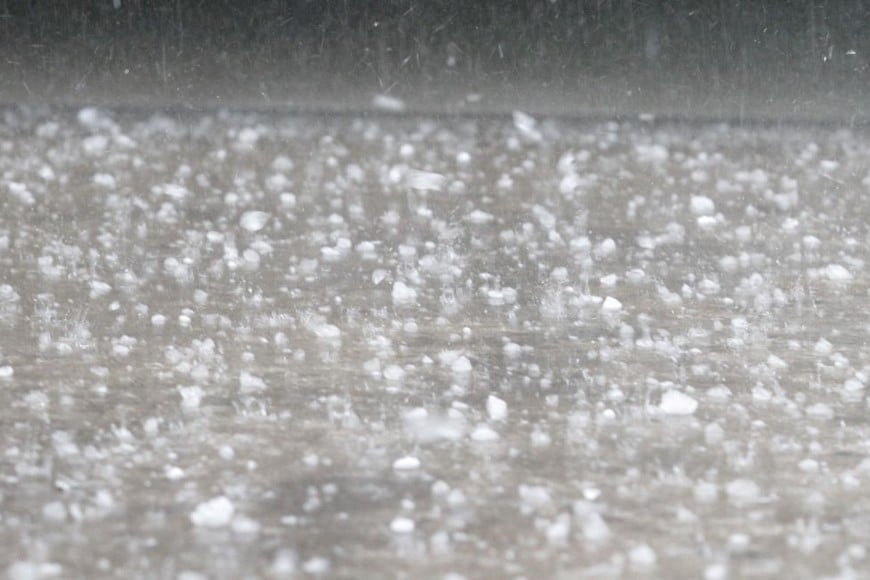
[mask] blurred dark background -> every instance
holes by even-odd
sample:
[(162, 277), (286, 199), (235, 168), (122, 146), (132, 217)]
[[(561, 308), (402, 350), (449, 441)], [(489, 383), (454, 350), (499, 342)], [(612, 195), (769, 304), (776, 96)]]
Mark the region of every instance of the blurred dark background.
[(368, 103), (373, 93), (386, 93), (424, 107), (500, 107), (610, 109), (663, 111), (742, 112), (748, 108), (784, 114), (865, 114), (870, 83), (870, 2), (859, 0), (710, 0), (549, 0), (503, 1), (391, 0), (376, 2), (341, 0), (173, 0), (0, 0), (0, 100), (33, 100), (171, 102), (216, 102), (265, 105), (302, 103), (350, 107)]

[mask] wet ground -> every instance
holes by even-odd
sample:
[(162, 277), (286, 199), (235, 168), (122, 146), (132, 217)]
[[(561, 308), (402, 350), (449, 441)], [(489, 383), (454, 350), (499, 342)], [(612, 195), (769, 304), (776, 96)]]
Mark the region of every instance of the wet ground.
[(866, 133), (817, 128), (546, 121), (519, 114), (503, 119), (310, 117), (220, 113), (171, 116), (16, 108), (3, 111), (0, 140), (0, 563), (11, 578), (466, 577), (674, 577), (859, 578), (870, 574), (870, 430), (866, 390), (870, 376), (867, 253), (870, 206), (870, 139)]

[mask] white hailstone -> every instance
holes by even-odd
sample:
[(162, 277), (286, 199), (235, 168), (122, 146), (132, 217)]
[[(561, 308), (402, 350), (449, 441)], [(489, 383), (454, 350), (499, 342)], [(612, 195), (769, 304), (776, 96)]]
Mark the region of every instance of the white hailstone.
[(563, 267), (557, 267), (552, 270), (550, 276), (552, 281), (556, 283), (561, 284), (567, 283), (569, 278), (569, 274), (567, 268)]
[(372, 273), (372, 283), (375, 285), (379, 285), (383, 281), (388, 278), (389, 274), (388, 270), (382, 269), (375, 269)]
[(249, 127), (245, 127), (238, 132), (237, 141), (240, 146), (247, 148), (253, 147), (260, 138), (260, 132), (255, 128)]
[(635, 151), (639, 159), (642, 161), (650, 163), (661, 163), (665, 161), (669, 158), (669, 150), (664, 145), (658, 144), (637, 144), (635, 147)]
[(284, 191), (292, 185), (291, 181), (284, 175), (280, 173), (276, 173), (271, 175), (265, 179), (265, 185), (268, 190), (272, 192), (279, 193)]
[(834, 416), (834, 411), (829, 405), (822, 403), (817, 403), (810, 406), (806, 409), (807, 416), (819, 420), (831, 420)]
[(114, 343), (112, 346), (112, 355), (122, 358), (129, 356), (130, 352), (130, 348), (127, 344)]
[(818, 251), (821, 245), (821, 241), (818, 237), (811, 235), (807, 235), (803, 237), (802, 241), (804, 248), (808, 251)]
[(12, 196), (25, 205), (31, 205), (35, 204), (36, 200), (25, 184), (22, 183), (10, 181), (6, 183), (7, 189)]
[(359, 254), (365, 259), (371, 260), (377, 258), (377, 252), (375, 244), (372, 241), (365, 240), (358, 243), (355, 247), (355, 251)]
[(267, 386), (263, 379), (246, 371), (241, 371), (239, 383), (240, 383), (240, 392), (243, 394), (248, 394), (265, 390)]
[(204, 392), (200, 386), (180, 386), (177, 388), (182, 399), (181, 404), (184, 409), (195, 409), (199, 407), (203, 396), (204, 396)]
[(279, 155), (272, 161), (271, 166), (272, 169), (277, 172), (281, 172), (285, 173), (291, 171), (295, 165), (293, 161), (288, 157), (283, 155)]
[(466, 374), (471, 373), (472, 369), (472, 365), (468, 358), (464, 356), (460, 356), (451, 363), (451, 371), (456, 374), (460, 374), (462, 375)]
[(176, 200), (180, 200), (184, 199), (192, 193), (187, 188), (182, 185), (169, 183), (171, 184), (164, 184), (162, 187), (163, 194), (172, 199)]
[(504, 293), (498, 289), (490, 289), (487, 293), (487, 297), (488, 303), (492, 306), (502, 306), (505, 302)]
[(594, 247), (593, 252), (593, 256), (597, 259), (605, 259), (611, 257), (615, 253), (617, 248), (614, 240), (610, 238), (606, 238)]
[(538, 123), (533, 117), (521, 111), (515, 111), (512, 113), (514, 126), (521, 135), (530, 141), (539, 142), (543, 139), (543, 136), (538, 128)]
[(730, 550), (734, 553), (745, 553), (751, 543), (751, 539), (747, 534), (738, 532), (730, 535), (728, 539), (728, 545)]
[(82, 148), (87, 155), (94, 156), (99, 156), (104, 154), (109, 144), (109, 139), (104, 135), (93, 135), (82, 139)]
[(724, 439), (724, 429), (717, 423), (709, 423), (704, 430), (704, 437), (706, 445), (715, 445), (721, 443)]
[(312, 329), (317, 338), (324, 341), (338, 341), (341, 337), (341, 331), (337, 326), (325, 323), (314, 326)]
[(819, 471), (820, 465), (818, 461), (811, 458), (806, 458), (800, 462), (799, 462), (798, 466), (800, 470), (806, 473), (815, 473)]
[(679, 391), (673, 390), (668, 390), (663, 394), (662, 399), (659, 405), (659, 409), (664, 413), (668, 415), (690, 415), (694, 413), (698, 406), (698, 402), (694, 398)]
[(0, 379), (8, 379), (14, 376), (14, 368), (9, 365), (2, 365), (0, 368)]
[(432, 484), (431, 489), (432, 495), (436, 497), (443, 497), (447, 495), (450, 491), (450, 487), (447, 483), (442, 480), (439, 480)]
[(412, 456), (405, 456), (397, 459), (393, 462), (393, 469), (399, 471), (407, 471), (419, 469), (421, 465), (419, 458)]
[(383, 377), (388, 381), (397, 383), (402, 381), (405, 376), (405, 371), (400, 366), (396, 365), (388, 365), (383, 371)]
[(245, 265), (254, 270), (256, 270), (259, 265), (261, 261), (261, 257), (259, 253), (252, 249), (249, 248), (244, 250), (242, 254), (242, 258), (245, 263)]
[(402, 100), (396, 97), (382, 94), (376, 94), (372, 100), (372, 105), (374, 109), (386, 112), (397, 113), (405, 111), (406, 105)]
[(249, 232), (257, 232), (263, 229), (271, 216), (269, 213), (255, 210), (251, 210), (242, 214), (239, 223), (242, 228)]
[(311, 575), (323, 575), (329, 572), (331, 565), (330, 561), (325, 558), (319, 557), (315, 557), (308, 560), (303, 564), (302, 568), (305, 573)]
[(748, 479), (741, 478), (732, 481), (727, 484), (725, 489), (726, 493), (731, 500), (738, 503), (750, 502), (756, 500), (761, 494), (761, 490), (757, 483)]
[(104, 118), (100, 110), (95, 107), (86, 107), (77, 112), (77, 121), (84, 127), (90, 129), (99, 128)]
[(548, 508), (552, 502), (552, 495), (547, 487), (539, 485), (530, 485), (520, 484), (518, 487), (518, 493), (521, 499), (523, 512), (535, 510), (536, 511)]
[(404, 159), (409, 159), (413, 156), (415, 152), (415, 148), (412, 144), (408, 143), (403, 143), (399, 148), (399, 155)]
[(552, 545), (563, 545), (566, 543), (571, 531), (571, 522), (569, 514), (562, 514), (553, 522), (548, 525), (545, 532), (547, 542)]
[(217, 528), (229, 525), (235, 513), (235, 508), (232, 502), (226, 496), (219, 496), (210, 500), (200, 503), (190, 515), (190, 519), (193, 524), (198, 527)]
[(472, 224), (477, 225), (481, 225), (486, 224), (494, 220), (494, 216), (491, 214), (481, 210), (474, 210), (465, 217), (466, 221)]
[(723, 563), (714, 563), (706, 566), (703, 575), (704, 580), (725, 580), (728, 576), (728, 569)]
[(446, 177), (439, 173), (412, 169), (408, 171), (405, 177), (406, 186), (412, 189), (424, 191), (437, 191), (442, 190), (446, 181)]
[(853, 276), (846, 268), (838, 264), (829, 264), (824, 270), (824, 274), (831, 282), (847, 282), (852, 280)]
[(486, 407), (489, 418), (494, 421), (502, 421), (507, 417), (508, 409), (507, 403), (503, 400), (493, 395), (489, 395), (486, 402)]
[(498, 441), (499, 437), (498, 433), (486, 425), (480, 425), (474, 429), (470, 436), (473, 441), (482, 443)]
[(583, 536), (587, 541), (595, 543), (602, 542), (608, 539), (611, 533), (609, 527), (601, 515), (596, 512), (589, 512), (583, 516), (581, 527)]
[(394, 305), (399, 306), (407, 306), (414, 305), (417, 300), (417, 293), (415, 289), (400, 281), (396, 281), (393, 286), (391, 295)]
[(232, 529), (235, 534), (242, 536), (254, 536), (258, 534), (261, 528), (260, 522), (248, 517), (241, 516), (235, 518), (232, 522)]
[(698, 217), (696, 221), (698, 226), (701, 230), (708, 231), (713, 229), (719, 224), (719, 220), (715, 217), (707, 215)]
[(647, 544), (641, 544), (636, 546), (629, 551), (629, 559), (632, 565), (637, 567), (646, 568), (655, 566), (657, 562), (657, 556), (654, 550)]
[(112, 291), (112, 286), (102, 281), (98, 280), (92, 280), (89, 285), (90, 287), (90, 291), (89, 298), (94, 299), (99, 298), (104, 296)]
[(621, 311), (623, 305), (620, 301), (613, 297), (607, 296), (604, 300), (602, 304), (602, 311), (609, 314), (613, 314)]
[(512, 342), (507, 342), (503, 347), (503, 352), (506, 358), (513, 359), (519, 358), (522, 353), (522, 348), (519, 344)]
[(414, 258), (417, 254), (417, 248), (411, 245), (401, 244), (398, 247), (398, 253), (400, 257), (405, 260), (410, 260)]
[(177, 481), (184, 478), (185, 472), (180, 467), (168, 465), (165, 469), (164, 472), (166, 478), (171, 481)]
[(516, 303), (517, 297), (517, 292), (514, 288), (508, 287), (504, 287), (501, 291), (503, 297), (504, 303), (508, 304), (512, 304)]
[(732, 274), (737, 271), (739, 267), (739, 263), (736, 257), (728, 255), (720, 258), (719, 263), (719, 268), (723, 273), (727, 273)]
[(533, 447), (541, 448), (548, 447), (552, 443), (552, 439), (548, 433), (539, 429), (534, 429), (530, 435), (530, 440)]
[(815, 343), (814, 348), (814, 354), (821, 356), (825, 356), (830, 355), (833, 351), (833, 346), (830, 342), (823, 338), (820, 338), (818, 342)]
[[(865, 389), (866, 385), (857, 378), (850, 378), (845, 381), (843, 386), (845, 391), (848, 393), (854, 393), (859, 392)], [(0, 367), (0, 376), (2, 376), (2, 367)]]
[(293, 550), (287, 549), (280, 549), (275, 555), (270, 566), (269, 571), (272, 577), (279, 578), (292, 577), (296, 574), (298, 558), (297, 555)]
[(690, 202), (690, 209), (692, 213), (697, 216), (711, 216), (715, 211), (715, 203), (708, 197), (701, 195), (692, 196)]
[(611, 273), (607, 275), (603, 276), (599, 280), (602, 286), (610, 288), (615, 286), (618, 282), (618, 278), (616, 274)]
[(569, 196), (583, 183), (580, 177), (575, 173), (568, 173), (561, 178), (558, 188), (560, 193), (565, 196)]
[(768, 356), (766, 362), (768, 367), (773, 370), (779, 371), (788, 368), (788, 363), (781, 358), (773, 354)]
[(62, 501), (53, 501), (43, 505), (42, 512), (43, 518), (50, 521), (59, 522), (63, 521), (67, 518), (68, 512), (66, 507)]
[(111, 174), (103, 173), (98, 173), (93, 176), (92, 180), (95, 185), (108, 189), (114, 189), (116, 186), (116, 182), (115, 178)]
[(366, 373), (375, 377), (379, 377), (382, 376), (380, 361), (376, 357), (368, 360), (363, 363), (363, 368)]
[(396, 534), (409, 534), (414, 532), (415, 528), (415, 523), (412, 519), (404, 517), (395, 517), (390, 524), (390, 530)]
[(715, 502), (718, 497), (718, 488), (715, 483), (700, 481), (695, 486), (693, 492), (695, 500), (700, 503), (707, 504)]

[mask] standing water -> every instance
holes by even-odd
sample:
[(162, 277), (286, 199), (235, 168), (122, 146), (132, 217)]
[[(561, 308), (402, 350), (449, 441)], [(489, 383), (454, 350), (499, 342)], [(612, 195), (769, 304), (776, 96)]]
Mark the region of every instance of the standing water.
[(0, 129), (0, 563), (11, 578), (82, 577), (240, 578), (308, 576), (371, 577), (863, 577), (870, 573), (870, 429), (866, 395), (870, 366), (867, 268), (870, 203), (870, 139), (866, 133), (805, 127), (750, 128), (634, 122), (556, 122), (519, 113), (503, 118), (332, 117), (205, 113), (174, 117), (103, 110), (5, 109)]

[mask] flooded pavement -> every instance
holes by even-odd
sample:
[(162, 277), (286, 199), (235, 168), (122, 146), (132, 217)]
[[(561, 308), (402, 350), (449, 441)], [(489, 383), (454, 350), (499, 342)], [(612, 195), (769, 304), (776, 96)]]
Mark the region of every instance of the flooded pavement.
[(859, 578), (870, 574), (870, 430), (866, 389), (870, 378), (867, 252), (870, 205), (870, 139), (865, 132), (799, 127), (556, 122), (516, 113), (512, 119), (300, 117), (232, 113), (138, 116), (88, 108), (77, 112), (21, 108), (4, 110), (0, 138), (0, 561), (10, 578), (177, 578), (392, 577), (459, 578), (548, 577)]

